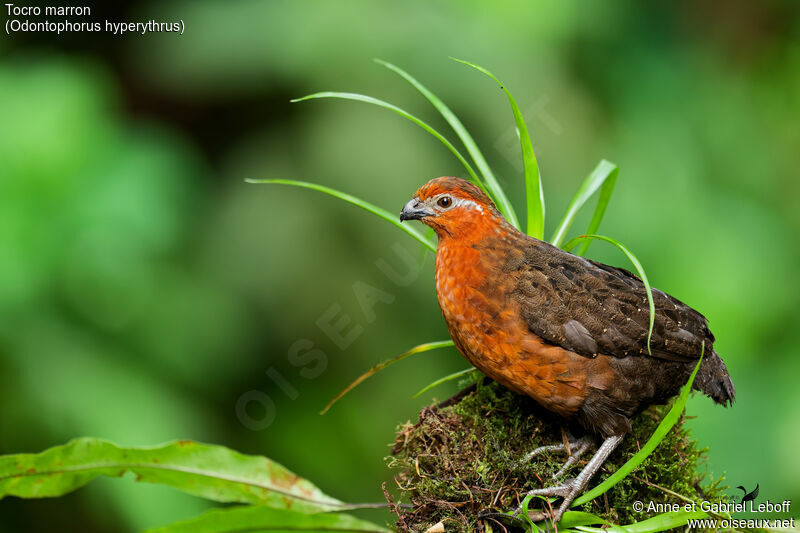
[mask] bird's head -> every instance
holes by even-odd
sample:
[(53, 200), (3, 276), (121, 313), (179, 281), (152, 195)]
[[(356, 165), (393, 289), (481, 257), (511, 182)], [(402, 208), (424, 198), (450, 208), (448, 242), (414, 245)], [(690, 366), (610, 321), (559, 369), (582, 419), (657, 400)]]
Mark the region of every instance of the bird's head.
[(418, 220), (434, 229), (440, 239), (444, 236), (462, 238), (507, 224), (489, 197), (478, 187), (466, 180), (455, 177), (438, 177), (419, 188), (415, 195), (403, 208), (400, 215), (400, 221)]

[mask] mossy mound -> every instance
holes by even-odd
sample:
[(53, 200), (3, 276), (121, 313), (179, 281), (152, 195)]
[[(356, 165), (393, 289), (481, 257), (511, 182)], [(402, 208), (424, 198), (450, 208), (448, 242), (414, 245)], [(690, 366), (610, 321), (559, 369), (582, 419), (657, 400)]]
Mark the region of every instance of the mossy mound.
[[(544, 410), (529, 398), (518, 395), (493, 382), (475, 384), (474, 390), (445, 405), (423, 408), (418, 424), (407, 423), (399, 429), (388, 465), (397, 472), (395, 478), (400, 489), (399, 503), (411, 503), (411, 508), (399, 508), (398, 529), (402, 531), (422, 531), (443, 520), (447, 531), (485, 531), (486, 513), (507, 511), (516, 508), (527, 491), (553, 484), (552, 476), (562, 465), (566, 457), (563, 453), (543, 454), (530, 461), (524, 459), (537, 446), (561, 443), (571, 428), (577, 437), (583, 434), (579, 427), (565, 428), (565, 422)], [(642, 465), (608, 492), (585, 505), (572, 509), (592, 512), (616, 524), (628, 524), (650, 517), (653, 513), (633, 511), (633, 502), (684, 503), (671, 492), (694, 499), (723, 500), (721, 481), (707, 481), (699, 469), (704, 453), (690, 437), (681, 419)], [(591, 482), (590, 487), (596, 485), (634, 455), (653, 433), (667, 407), (662, 406), (648, 409), (633, 420), (633, 429)], [(565, 476), (575, 476), (594, 452), (588, 452)], [(507, 531), (522, 531), (505, 521)], [(531, 500), (531, 511), (538, 507), (540, 500)], [(495, 521), (493, 530), (502, 531)]]

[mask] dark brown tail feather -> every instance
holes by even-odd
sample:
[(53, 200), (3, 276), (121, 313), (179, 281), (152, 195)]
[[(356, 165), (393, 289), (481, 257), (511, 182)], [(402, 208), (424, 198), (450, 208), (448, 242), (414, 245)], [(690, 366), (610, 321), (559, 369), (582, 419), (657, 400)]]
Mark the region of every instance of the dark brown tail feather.
[(724, 363), (717, 353), (712, 351), (710, 355), (705, 356), (701, 364), (694, 382), (693, 389), (701, 391), (713, 399), (715, 402), (726, 406), (732, 404), (735, 398), (735, 388)]

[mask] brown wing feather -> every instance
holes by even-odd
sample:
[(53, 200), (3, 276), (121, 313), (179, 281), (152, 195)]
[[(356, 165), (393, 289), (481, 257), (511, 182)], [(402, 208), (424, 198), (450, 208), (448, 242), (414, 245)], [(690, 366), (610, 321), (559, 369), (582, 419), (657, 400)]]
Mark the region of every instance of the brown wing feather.
[[(537, 240), (527, 238), (521, 251), (508, 259), (502, 270), (517, 277), (517, 286), (512, 295), (519, 304), (523, 317), (532, 331), (547, 341), (588, 357), (604, 354), (620, 357), (631, 355), (648, 355), (647, 340), (649, 325), (649, 308), (644, 285), (639, 278), (627, 270), (584, 259)], [(700, 357), (703, 341), (707, 353), (711, 353), (714, 339), (704, 316), (682, 302), (654, 288), (653, 296), (656, 309), (655, 320), (650, 346), (652, 356), (668, 360), (689, 361)]]

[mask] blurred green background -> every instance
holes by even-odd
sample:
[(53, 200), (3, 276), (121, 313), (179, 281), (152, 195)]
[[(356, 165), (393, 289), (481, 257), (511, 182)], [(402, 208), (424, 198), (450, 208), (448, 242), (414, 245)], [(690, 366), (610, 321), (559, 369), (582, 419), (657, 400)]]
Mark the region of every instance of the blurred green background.
[[(359, 210), (312, 191), (244, 184), (244, 178), (280, 177), (318, 181), (398, 211), (420, 184), (437, 175), (463, 175), (463, 168), (439, 143), (416, 126), (384, 110), (352, 102), (324, 101), (290, 104), (288, 99), (320, 90), (363, 92), (398, 104), (447, 132), (446, 123), (409, 85), (371, 60), (377, 56), (404, 67), (445, 100), (465, 122), (523, 214), (521, 170), (512, 117), (502, 92), (480, 73), (446, 59), (450, 55), (481, 63), (507, 83), (525, 113), (543, 173), (550, 234), (579, 183), (601, 157), (619, 163), (621, 175), (601, 232), (623, 241), (638, 255), (652, 282), (707, 314), (737, 388), (737, 403), (726, 411), (700, 395), (690, 401), (691, 427), (701, 444), (710, 448), (708, 469), (734, 486), (760, 484), (763, 500), (800, 499), (800, 387), (800, 353), (793, 332), (799, 322), (800, 130), (800, 4), (794, 1), (564, 2), (228, 2), (168, 1), (93, 6), (92, 20), (185, 20), (186, 33), (115, 37), (108, 34), (15, 34), (0, 41), (0, 453), (31, 452), (87, 434), (129, 445), (149, 445), (177, 438), (197, 439), (272, 457), (346, 501), (381, 501), (381, 481), (392, 482), (383, 462), (396, 425), (414, 416), (432, 397), (409, 398), (431, 380), (467, 366), (454, 350), (419, 355), (371, 379), (321, 418), (318, 410), (351, 379), (376, 362), (421, 342), (447, 338), (435, 297), (431, 256), (399, 285), (384, 273), (388, 266), (406, 275), (422, 251), (414, 240)], [(62, 500), (0, 500), (0, 531), (130, 531), (196, 515), (209, 504), (163, 487), (101, 479)], [(325, 314), (352, 336), (350, 343), (336, 342), (318, 323)], [(626, 267), (626, 260), (613, 248), (597, 242), (591, 257)], [(358, 303), (367, 286), (384, 292), (373, 307)]]

